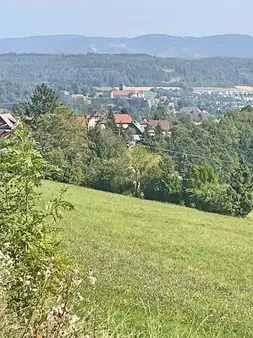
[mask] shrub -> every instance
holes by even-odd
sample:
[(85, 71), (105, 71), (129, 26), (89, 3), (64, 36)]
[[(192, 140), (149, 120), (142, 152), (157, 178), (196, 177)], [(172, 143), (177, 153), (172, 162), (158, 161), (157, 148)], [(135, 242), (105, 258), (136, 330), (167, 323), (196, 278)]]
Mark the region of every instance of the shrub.
[[(0, 255), (0, 284), (1, 298), (5, 300), (5, 314), (17, 322), (17, 330), (22, 331), (21, 337), (40, 337), (40, 333), (46, 330), (50, 333), (43, 336), (59, 337), (52, 332), (59, 332), (64, 326), (71, 327), (65, 322), (70, 315), (67, 308), (67, 302), (73, 294), (78, 283), (73, 273), (72, 265), (68, 263), (68, 258), (62, 253), (55, 221), (61, 217), (60, 209), (70, 210), (74, 207), (63, 199), (63, 192), (53, 200), (49, 201), (44, 208), (38, 206), (40, 198), (37, 188), (41, 185), (41, 181), (47, 170), (44, 160), (35, 148), (35, 143), (26, 129), (21, 126), (11, 138), (0, 143), (0, 233), (1, 250)], [(54, 314), (56, 318), (55, 326), (51, 327), (47, 319), (48, 315), (56, 306), (58, 310)]]

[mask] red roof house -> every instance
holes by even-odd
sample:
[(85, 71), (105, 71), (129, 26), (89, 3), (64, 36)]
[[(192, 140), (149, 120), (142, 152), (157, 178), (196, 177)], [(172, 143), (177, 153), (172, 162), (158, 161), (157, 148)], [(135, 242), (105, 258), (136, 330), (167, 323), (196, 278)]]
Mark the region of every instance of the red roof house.
[(114, 114), (115, 123), (118, 125), (128, 125), (132, 123), (132, 117), (130, 115), (126, 114)]
[(144, 95), (142, 91), (140, 90), (119, 90), (115, 89), (111, 91), (111, 98), (120, 98), (124, 99), (139, 98), (144, 98)]

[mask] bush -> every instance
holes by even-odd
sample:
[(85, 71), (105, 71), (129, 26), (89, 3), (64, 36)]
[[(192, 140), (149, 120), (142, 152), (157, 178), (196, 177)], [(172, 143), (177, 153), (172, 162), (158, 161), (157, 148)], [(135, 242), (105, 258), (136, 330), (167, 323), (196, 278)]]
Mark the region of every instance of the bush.
[[(46, 208), (39, 208), (40, 197), (37, 188), (41, 185), (41, 181), (47, 170), (44, 160), (35, 148), (35, 143), (27, 131), (21, 125), (12, 137), (0, 143), (0, 197), (1, 201), (0, 208), (0, 240), (1, 244), (0, 257), (0, 297), (5, 300), (5, 317), (11, 316), (16, 323), (17, 329), (23, 332), (12, 336), (33, 337), (41, 337), (41, 332), (45, 332), (44, 337), (58, 337), (61, 329), (66, 327), (70, 329), (67, 319), (70, 315), (67, 308), (67, 303), (72, 296), (77, 285), (71, 264), (68, 264), (68, 259), (60, 249), (57, 228), (55, 222), (61, 216), (60, 209), (69, 210), (73, 208), (71, 204), (65, 201), (62, 194), (47, 203)], [(59, 309), (53, 312), (54, 324), (48, 322), (48, 315), (53, 308)]]
[(232, 213), (230, 212), (231, 208), (231, 205), (228, 198), (227, 190), (227, 186), (215, 183), (210, 183), (205, 185), (198, 189), (192, 189), (190, 198), (193, 202), (192, 206), (203, 211), (216, 213), (228, 215)]
[(144, 189), (144, 195), (145, 199), (154, 200), (172, 203), (179, 204), (182, 198), (182, 194), (180, 190), (179, 188), (178, 190), (178, 180), (179, 180), (177, 176), (172, 177), (166, 182), (165, 180), (161, 179), (155, 179), (147, 183)]
[(123, 156), (122, 158), (114, 158), (109, 160), (97, 159), (93, 161), (87, 168), (86, 173), (86, 185), (91, 188), (115, 193), (124, 194), (129, 194), (132, 192), (133, 188), (132, 172), (129, 167), (129, 163), (128, 158)]

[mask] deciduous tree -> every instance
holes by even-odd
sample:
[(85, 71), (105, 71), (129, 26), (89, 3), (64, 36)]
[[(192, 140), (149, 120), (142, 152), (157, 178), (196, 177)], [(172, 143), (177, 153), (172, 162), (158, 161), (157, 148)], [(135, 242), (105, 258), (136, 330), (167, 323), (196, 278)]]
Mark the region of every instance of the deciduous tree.
[(151, 180), (154, 175), (156, 175), (159, 168), (159, 163), (161, 159), (161, 156), (155, 153), (152, 153), (143, 146), (136, 146), (129, 151), (129, 155), (131, 160), (131, 167), (133, 171), (134, 185), (134, 194), (137, 198), (141, 196), (146, 183)]

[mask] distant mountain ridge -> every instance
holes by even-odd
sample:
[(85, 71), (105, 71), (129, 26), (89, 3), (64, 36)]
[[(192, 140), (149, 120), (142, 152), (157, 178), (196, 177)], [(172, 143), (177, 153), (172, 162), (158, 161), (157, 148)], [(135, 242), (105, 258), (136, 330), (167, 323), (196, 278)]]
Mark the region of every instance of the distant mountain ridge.
[(191, 58), (220, 56), (221, 57), (253, 57), (253, 37), (246, 35), (233, 34), (223, 35), (217, 35), (205, 37), (186, 37), (172, 36), (164, 34), (150, 34), (131, 38), (89, 37), (78, 35), (65, 35), (37, 36), (22, 38), (10, 38), (0, 39), (0, 53), (18, 53), (73, 54), (100, 53), (111, 54), (125, 53), (132, 54), (147, 54), (164, 57), (170, 57)]

